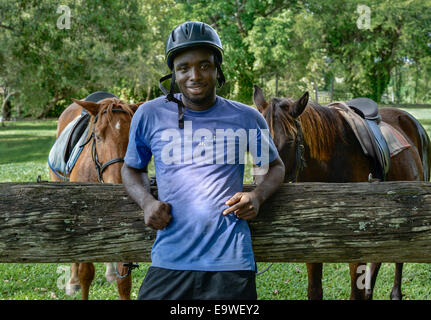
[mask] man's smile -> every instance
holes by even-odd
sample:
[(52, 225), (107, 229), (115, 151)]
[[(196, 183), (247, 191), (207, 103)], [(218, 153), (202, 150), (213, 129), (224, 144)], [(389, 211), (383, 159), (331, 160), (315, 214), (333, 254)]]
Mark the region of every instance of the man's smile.
[(195, 95), (201, 94), (204, 90), (206, 86), (202, 84), (198, 84), (200, 85), (193, 85), (187, 86), (187, 90), (191, 93)]

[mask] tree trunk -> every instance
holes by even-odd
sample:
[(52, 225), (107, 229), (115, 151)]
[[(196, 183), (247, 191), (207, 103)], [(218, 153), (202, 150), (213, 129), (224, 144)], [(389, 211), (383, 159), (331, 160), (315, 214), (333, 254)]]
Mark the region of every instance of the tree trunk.
[(12, 91), (7, 93), (7, 91), (5, 91), (5, 97), (2, 104), (1, 111), (1, 125), (4, 126), (4, 121), (8, 120), (10, 118), (11, 114), (11, 107), (10, 98), (17, 93), (15, 92), (17, 91)]
[(395, 86), (396, 88), (395, 93), (396, 101), (395, 99), (396, 104), (399, 104), (401, 100), (401, 86), (402, 76), (401, 71), (399, 66), (396, 66), (395, 71), (396, 69), (396, 82), (395, 80), (396, 86)]
[(276, 86), (275, 93), (275, 97), (278, 97), (279, 89), (278, 90), (279, 86), (279, 73), (277, 70), (276, 75)]
[(332, 74), (331, 75), (331, 79), (330, 94), (330, 102), (333, 102), (334, 86), (334, 80), (335, 76)]
[(150, 100), (151, 94), (151, 89), (152, 89), (150, 85), (148, 85), (147, 90), (147, 96), (145, 102), (146, 100), (146, 102)]
[(16, 106), (16, 114), (17, 112), (16, 118), (18, 118), (18, 119), (22, 117), (22, 107), (21, 103), (17, 103)]
[(418, 93), (419, 79), (420, 71), (418, 62), (416, 62), (415, 82), (414, 97), (414, 103), (416, 104), (420, 103), (418, 101)]
[(54, 96), (51, 100), (44, 108), (41, 113), (37, 116), (37, 119), (41, 119), (46, 117), (48, 114), (55, 106), (58, 101), (64, 97), (62, 96)]
[(314, 83), (315, 98), (315, 102), (318, 103), (319, 103), (318, 100), (318, 88), (316, 83)]
[[(256, 261), (291, 262), (431, 262), (431, 182), (385, 182), (381, 183), (306, 183), (284, 184), (275, 195), (262, 205), (258, 217), (249, 223), (251, 230)], [(156, 233), (144, 225), (143, 214), (136, 204), (129, 199), (122, 185), (62, 183), (0, 183), (0, 262), (69, 262), (150, 261), (150, 252)], [(246, 184), (244, 191), (251, 191), (254, 187)]]

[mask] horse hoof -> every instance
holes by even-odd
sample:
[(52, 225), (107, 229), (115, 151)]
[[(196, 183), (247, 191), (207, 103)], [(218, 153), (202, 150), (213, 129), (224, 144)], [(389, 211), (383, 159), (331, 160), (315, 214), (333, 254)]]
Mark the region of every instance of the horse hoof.
[(70, 296), (74, 296), (80, 289), (80, 285), (78, 284), (73, 284), (67, 283), (66, 286), (65, 291), (66, 295)]
[(397, 293), (391, 292), (390, 297), (391, 300), (402, 300), (402, 295), (401, 293)]
[(111, 273), (109, 274), (105, 274), (105, 279), (110, 283), (114, 283), (116, 281), (116, 277), (117, 278), (115, 273)]

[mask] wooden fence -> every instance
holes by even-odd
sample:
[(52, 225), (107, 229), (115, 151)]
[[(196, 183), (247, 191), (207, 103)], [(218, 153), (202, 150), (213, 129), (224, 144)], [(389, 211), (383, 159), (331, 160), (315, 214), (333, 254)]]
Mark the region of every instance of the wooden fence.
[[(250, 223), (254, 250), (257, 261), (274, 262), (431, 262), (431, 182), (386, 182), (382, 183), (347, 183), (343, 184), (313, 183), (284, 184), (277, 193), (262, 206), (258, 217)], [(122, 185), (61, 183), (0, 183), (0, 262), (79, 262), (150, 261), (150, 252), (156, 233), (144, 224), (141, 210), (128, 197)], [(245, 191), (251, 190), (254, 186), (246, 185)]]

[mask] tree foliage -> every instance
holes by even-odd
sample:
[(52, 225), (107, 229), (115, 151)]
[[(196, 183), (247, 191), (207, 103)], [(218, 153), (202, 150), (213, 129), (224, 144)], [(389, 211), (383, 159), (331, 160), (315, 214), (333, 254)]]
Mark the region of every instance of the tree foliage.
[[(95, 90), (108, 90), (127, 100), (145, 100), (159, 95), (157, 79), (169, 72), (164, 59), (164, 46), (169, 33), (176, 25), (188, 20), (201, 20), (211, 25), (219, 32), (225, 52), (223, 66), (228, 83), (219, 93), (230, 98), (251, 104), (252, 86), (256, 82), (273, 95), (277, 86), (278, 95), (297, 96), (307, 89), (332, 90), (336, 99), (339, 92), (353, 96), (368, 96), (377, 101), (392, 99), (401, 102), (431, 102), (429, 89), (431, 66), (431, 0), (376, 0), (337, 0), (328, 2), (315, 0), (300, 1), (290, 0), (219, 0), (215, 1), (195, 0), (121, 0), (65, 1), (61, 2), (70, 8), (70, 29), (60, 29), (57, 24), (64, 16), (57, 1), (1, 0), (0, 7), (0, 84), (3, 101), (7, 97), (24, 114), (35, 116), (55, 115), (70, 103), (70, 97), (81, 98)], [(363, 13), (360, 6), (369, 8), (369, 25), (363, 27)]]
[(122, 67), (132, 55), (127, 54), (134, 50), (145, 50), (143, 36), (148, 31), (144, 20), (137, 13), (141, 8), (139, 1), (67, 1), (63, 2), (70, 8), (70, 28), (60, 29), (58, 23), (62, 13), (57, 13), (58, 5), (56, 1), (5, 1), (1, 2), (2, 29), (1, 40), (2, 71), (0, 75), (3, 85), (20, 91), (19, 103), (25, 105), (28, 112), (38, 115), (46, 115), (59, 100), (76, 95), (82, 95), (90, 91), (105, 89), (113, 86), (124, 76)]

